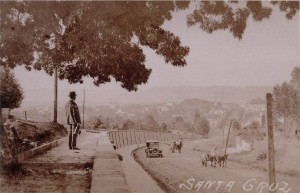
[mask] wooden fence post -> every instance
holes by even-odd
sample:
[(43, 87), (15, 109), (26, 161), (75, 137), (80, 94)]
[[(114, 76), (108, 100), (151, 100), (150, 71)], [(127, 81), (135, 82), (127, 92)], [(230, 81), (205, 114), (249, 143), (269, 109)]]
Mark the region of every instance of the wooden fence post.
[(125, 147), (124, 132), (125, 131), (122, 131), (122, 135), (123, 147)]
[(122, 147), (121, 146), (120, 140), (120, 136), (119, 131), (117, 131), (118, 137), (118, 141), (117, 139), (118, 143), (118, 148)]
[(134, 132), (135, 144), (137, 144), (136, 135), (136, 131), (134, 129)]
[(133, 145), (132, 135), (132, 131), (130, 129), (129, 133), (130, 131), (129, 135), (130, 133), (130, 142), (131, 144), (129, 145)]
[[(267, 105), (266, 103), (267, 109), (267, 116), (268, 134), (268, 164), (269, 182), (269, 186), (274, 188), (274, 186), (276, 186), (275, 167), (275, 158), (274, 160), (275, 154), (274, 147), (273, 128), (273, 124), (272, 105), (273, 101), (271, 93), (267, 93), (266, 97)], [(275, 193), (276, 191), (276, 189), (269, 188), (269, 192), (271, 193)], [(270, 190), (271, 189), (273, 190)]]
[(122, 143), (123, 145), (122, 140), (122, 135), (121, 137), (122, 131), (119, 131), (120, 143), (120, 148), (124, 147), (123, 146)]
[(116, 131), (112, 131), (113, 133), (112, 132), (113, 136), (114, 144), (116, 147), (117, 148), (118, 148), (117, 144), (116, 135)]

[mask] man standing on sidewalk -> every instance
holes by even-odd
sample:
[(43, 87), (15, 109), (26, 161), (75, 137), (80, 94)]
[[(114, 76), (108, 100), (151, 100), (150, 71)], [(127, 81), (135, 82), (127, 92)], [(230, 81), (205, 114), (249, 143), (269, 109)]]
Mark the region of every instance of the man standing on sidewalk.
[(77, 135), (80, 134), (80, 127), (81, 121), (78, 107), (76, 103), (75, 104), (76, 94), (74, 91), (71, 91), (69, 95), (70, 99), (66, 104), (65, 107), (67, 119), (67, 124), (70, 125), (69, 140), (69, 149), (79, 150), (79, 149), (76, 145), (77, 139)]

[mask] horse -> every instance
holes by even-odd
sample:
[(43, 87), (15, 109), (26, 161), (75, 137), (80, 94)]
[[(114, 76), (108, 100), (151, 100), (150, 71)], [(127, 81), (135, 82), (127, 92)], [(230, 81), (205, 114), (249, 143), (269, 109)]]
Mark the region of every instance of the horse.
[(209, 162), (211, 162), (211, 166), (214, 167), (216, 167), (216, 164), (218, 160), (217, 161), (217, 156), (215, 154), (205, 153), (206, 154), (202, 154), (201, 157), (201, 161), (203, 166), (207, 167), (207, 162), (211, 161)]
[(208, 155), (207, 153), (207, 161), (210, 161), (211, 162), (211, 166), (214, 167), (216, 167), (217, 162), (218, 162), (217, 156), (218, 155), (209, 153)]
[(181, 149), (183, 145), (183, 144), (182, 140), (178, 141), (175, 141), (175, 142), (171, 144), (171, 148), (170, 149), (173, 154), (175, 151), (176, 150), (180, 151), (178, 152), (181, 153)]
[(220, 166), (221, 167), (222, 165), (223, 168), (226, 167), (227, 163), (228, 154), (219, 154), (221, 155), (217, 155), (217, 159)]
[(208, 167), (207, 166), (208, 154), (201, 154), (201, 158), (202, 166)]

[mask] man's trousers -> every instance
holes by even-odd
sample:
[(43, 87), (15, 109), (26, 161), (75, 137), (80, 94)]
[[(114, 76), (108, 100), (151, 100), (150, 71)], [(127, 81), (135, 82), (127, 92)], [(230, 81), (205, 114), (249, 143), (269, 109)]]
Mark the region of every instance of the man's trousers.
[(77, 138), (77, 132), (74, 131), (75, 127), (75, 125), (70, 125), (69, 140), (69, 148), (72, 149), (78, 146), (76, 146)]

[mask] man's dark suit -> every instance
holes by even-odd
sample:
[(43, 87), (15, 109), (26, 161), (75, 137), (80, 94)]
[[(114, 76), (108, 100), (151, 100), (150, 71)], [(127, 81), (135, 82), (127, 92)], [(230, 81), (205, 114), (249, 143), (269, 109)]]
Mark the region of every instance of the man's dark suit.
[(72, 149), (77, 148), (76, 144), (77, 140), (77, 132), (74, 132), (74, 128), (77, 126), (80, 126), (77, 124), (81, 124), (81, 121), (78, 107), (74, 100), (71, 100), (67, 102), (65, 106), (67, 120), (67, 124), (71, 125), (70, 126), (69, 141), (69, 148)]

